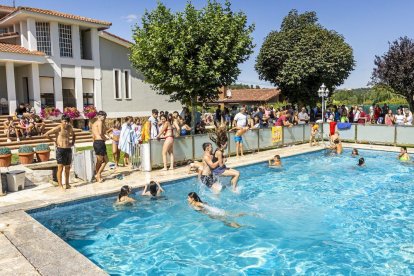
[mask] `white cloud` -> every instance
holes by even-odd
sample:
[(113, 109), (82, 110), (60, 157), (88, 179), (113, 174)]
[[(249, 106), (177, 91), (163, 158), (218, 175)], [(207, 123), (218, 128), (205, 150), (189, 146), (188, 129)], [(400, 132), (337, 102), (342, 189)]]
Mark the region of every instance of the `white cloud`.
[(130, 23), (133, 22), (137, 21), (138, 17), (136, 14), (130, 14), (126, 16), (123, 16), (122, 19), (123, 19)]

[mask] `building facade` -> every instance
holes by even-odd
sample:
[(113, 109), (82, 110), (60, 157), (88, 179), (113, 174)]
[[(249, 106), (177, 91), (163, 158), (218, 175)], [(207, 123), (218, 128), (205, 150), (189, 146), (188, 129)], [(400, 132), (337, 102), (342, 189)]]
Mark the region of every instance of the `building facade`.
[(62, 110), (66, 107), (75, 107), (81, 111), (85, 105), (93, 105), (99, 110), (106, 110), (110, 117), (119, 117), (128, 115), (137, 116), (149, 115), (152, 108), (172, 111), (180, 108), (180, 104), (168, 102), (168, 97), (159, 95), (144, 81), (144, 77), (131, 66), (129, 55), (130, 42), (106, 31), (112, 24), (109, 22), (53, 11), (35, 8), (0, 6), (0, 105), (2, 114), (13, 114), (19, 103), (30, 103), (39, 112), (43, 106), (55, 107)]

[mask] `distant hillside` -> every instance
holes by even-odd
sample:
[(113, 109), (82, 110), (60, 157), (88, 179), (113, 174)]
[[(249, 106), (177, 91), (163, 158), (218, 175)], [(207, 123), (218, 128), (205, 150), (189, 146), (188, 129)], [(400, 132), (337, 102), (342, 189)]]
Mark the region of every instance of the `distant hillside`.
[(335, 104), (344, 104), (348, 105), (367, 104), (371, 105), (376, 103), (381, 104), (385, 103), (390, 104), (408, 104), (404, 97), (398, 95), (390, 88), (386, 86), (376, 86), (371, 88), (363, 88), (349, 89), (345, 90), (343, 89), (335, 90), (331, 98), (332, 102)]

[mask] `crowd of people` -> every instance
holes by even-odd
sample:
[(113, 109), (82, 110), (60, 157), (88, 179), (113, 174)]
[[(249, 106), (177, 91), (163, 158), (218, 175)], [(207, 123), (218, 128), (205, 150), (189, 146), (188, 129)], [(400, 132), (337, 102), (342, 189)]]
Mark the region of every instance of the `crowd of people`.
[(19, 142), (21, 138), (29, 138), (33, 136), (41, 136), (45, 134), (45, 124), (42, 118), (36, 114), (35, 109), (29, 105), (31, 104), (25, 104), (21, 103), (15, 111), (14, 116), (8, 116), (6, 120), (3, 122), (4, 130), (7, 140), (7, 142), (12, 142), (11, 138), (16, 138), (16, 141)]

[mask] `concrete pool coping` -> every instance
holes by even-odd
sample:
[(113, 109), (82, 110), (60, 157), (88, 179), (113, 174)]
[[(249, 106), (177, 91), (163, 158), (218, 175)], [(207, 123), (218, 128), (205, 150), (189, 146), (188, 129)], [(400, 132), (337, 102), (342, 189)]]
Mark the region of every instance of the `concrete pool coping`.
[[(0, 246), (2, 250), (0, 254), (0, 274), (31, 275), (107, 275), (104, 271), (87, 258), (30, 216), (26, 211), (83, 199), (117, 193), (122, 185), (129, 185), (135, 188), (141, 188), (152, 179), (162, 182), (178, 180), (195, 176), (187, 174), (187, 168), (178, 168), (172, 171), (132, 172), (121, 180), (115, 178), (104, 182), (77, 186), (64, 192), (58, 188), (45, 185), (33, 189), (16, 192), (0, 198)], [(303, 144), (264, 151), (238, 158), (230, 157), (227, 164), (231, 167), (236, 167), (250, 165), (268, 160), (276, 154), (280, 154), (282, 158), (322, 150), (322, 146), (311, 147), (307, 144)], [(395, 152), (399, 151), (399, 147), (344, 143), (344, 147)], [(414, 154), (414, 149), (408, 151)]]

